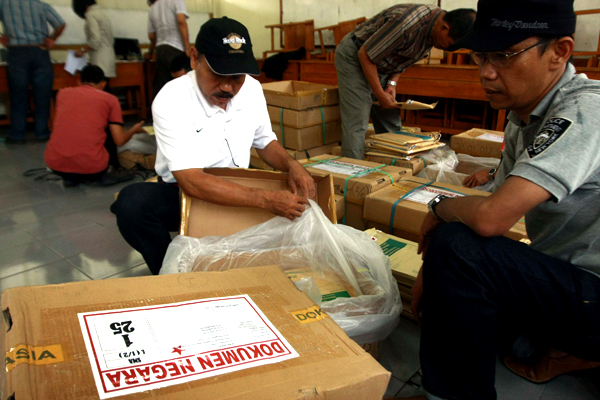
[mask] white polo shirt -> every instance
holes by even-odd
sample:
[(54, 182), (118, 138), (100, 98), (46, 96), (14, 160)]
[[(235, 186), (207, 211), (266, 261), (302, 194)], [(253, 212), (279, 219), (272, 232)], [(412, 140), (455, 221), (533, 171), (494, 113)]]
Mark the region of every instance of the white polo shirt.
[(155, 166), (156, 173), (166, 182), (171, 183), (177, 182), (171, 172), (195, 168), (220, 168), (233, 167), (248, 168), (251, 148), (263, 149), (276, 138), (272, 130), (265, 99), (260, 82), (247, 75), (241, 90), (229, 101), (226, 111), (209, 103), (198, 87), (195, 72), (192, 70), (186, 75), (167, 83), (158, 94), (152, 105), (154, 128), (157, 140), (157, 156)]

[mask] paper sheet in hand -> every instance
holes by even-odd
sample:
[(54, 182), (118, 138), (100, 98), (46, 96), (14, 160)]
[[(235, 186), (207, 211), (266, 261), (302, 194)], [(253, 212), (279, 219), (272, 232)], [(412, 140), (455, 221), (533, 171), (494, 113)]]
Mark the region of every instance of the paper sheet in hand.
[(76, 71), (81, 70), (87, 65), (87, 61), (85, 57), (77, 57), (74, 50), (69, 50), (65, 64), (64, 69), (72, 75), (75, 75)]
[(164, 387), (298, 357), (297, 353), (260, 310), (248, 295), (222, 297), (153, 306), (77, 314), (79, 319), (100, 398), (104, 399)]

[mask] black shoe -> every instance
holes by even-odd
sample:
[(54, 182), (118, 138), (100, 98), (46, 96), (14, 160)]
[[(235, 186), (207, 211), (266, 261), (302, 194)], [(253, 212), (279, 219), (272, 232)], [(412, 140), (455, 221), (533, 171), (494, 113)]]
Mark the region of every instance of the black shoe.
[(5, 139), (5, 143), (8, 144), (24, 144), (26, 143), (26, 139), (16, 139), (12, 138), (9, 136), (8, 135)]
[(137, 175), (132, 171), (121, 168), (117, 169), (111, 166), (106, 173), (103, 174), (100, 180), (101, 186), (107, 186), (112, 185), (133, 179)]
[(75, 187), (79, 185), (81, 183), (79, 182), (70, 180), (63, 178), (63, 186), (66, 187)]

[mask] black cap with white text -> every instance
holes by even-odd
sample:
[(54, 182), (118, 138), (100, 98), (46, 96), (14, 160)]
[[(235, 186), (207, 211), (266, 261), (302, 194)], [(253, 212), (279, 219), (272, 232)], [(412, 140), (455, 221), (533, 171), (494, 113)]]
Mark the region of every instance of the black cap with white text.
[(224, 17), (211, 19), (202, 25), (195, 41), (195, 46), (199, 53), (204, 55), (208, 64), (213, 71), (220, 75), (234, 75), (247, 74), (256, 76), (260, 74), (260, 69), (252, 51), (252, 44), (248, 31), (244, 25), (235, 20)]
[(478, 0), (477, 15), (472, 31), (449, 47), (449, 51), (465, 48), (475, 51), (484, 52), (502, 51), (532, 36), (550, 37), (569, 36), (575, 32), (576, 17), (573, 6), (573, 0)]

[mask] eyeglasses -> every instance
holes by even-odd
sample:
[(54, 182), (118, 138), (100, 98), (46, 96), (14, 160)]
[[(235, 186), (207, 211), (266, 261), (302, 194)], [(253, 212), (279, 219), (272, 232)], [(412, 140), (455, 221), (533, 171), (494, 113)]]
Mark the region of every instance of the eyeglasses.
[(519, 54), (524, 52), (537, 46), (550, 41), (550, 39), (539, 41), (539, 42), (531, 46), (521, 50), (513, 53), (497, 52), (469, 52), (470, 57), (477, 66), (482, 67), (485, 65), (486, 59), (492, 65), (499, 68), (503, 68), (508, 67), (511, 58), (515, 57)]

